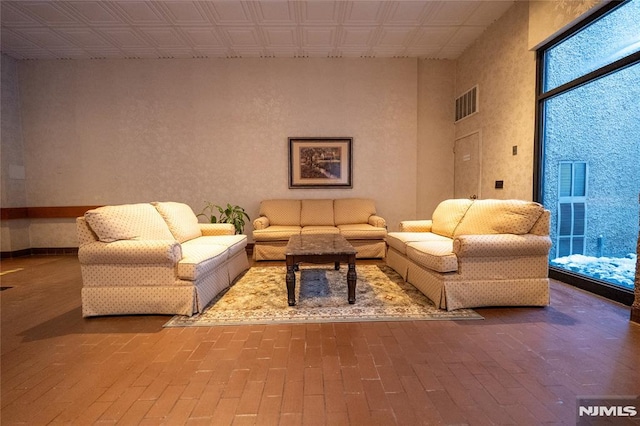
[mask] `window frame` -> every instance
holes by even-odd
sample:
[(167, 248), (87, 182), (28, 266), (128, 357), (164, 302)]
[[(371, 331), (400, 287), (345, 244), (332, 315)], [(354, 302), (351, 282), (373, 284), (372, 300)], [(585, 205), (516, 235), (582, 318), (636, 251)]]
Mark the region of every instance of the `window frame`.
[[(569, 91), (630, 66), (640, 63), (640, 52), (636, 52), (597, 69), (548, 91), (544, 93), (545, 51), (553, 47), (625, 3), (621, 0), (614, 0), (601, 7), (583, 20), (555, 37), (538, 48), (536, 52), (536, 95), (534, 141), (533, 200), (542, 203), (544, 187), (544, 105), (546, 100)], [(573, 273), (564, 269), (549, 265), (549, 277), (630, 306), (634, 300), (634, 292), (585, 275)]]

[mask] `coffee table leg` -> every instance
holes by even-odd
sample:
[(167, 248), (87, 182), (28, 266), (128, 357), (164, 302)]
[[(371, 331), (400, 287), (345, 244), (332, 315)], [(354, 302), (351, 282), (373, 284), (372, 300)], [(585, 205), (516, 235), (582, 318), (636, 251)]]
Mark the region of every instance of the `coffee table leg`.
[(355, 292), (357, 279), (357, 275), (355, 267), (355, 263), (349, 263), (348, 266), (347, 278), (348, 290), (348, 300), (349, 304), (355, 304)]
[(336, 271), (340, 269), (340, 262), (334, 262), (334, 268)]
[(295, 298), (295, 265), (291, 259), (287, 258), (287, 264), (286, 283), (288, 295), (288, 305), (293, 307), (296, 303)]

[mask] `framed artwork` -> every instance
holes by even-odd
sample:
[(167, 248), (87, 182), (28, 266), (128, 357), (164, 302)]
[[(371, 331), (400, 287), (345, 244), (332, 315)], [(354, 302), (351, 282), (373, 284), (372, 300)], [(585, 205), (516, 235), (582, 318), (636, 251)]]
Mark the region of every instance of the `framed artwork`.
[(289, 138), (289, 188), (352, 188), (352, 138), (344, 137), (342, 138)]

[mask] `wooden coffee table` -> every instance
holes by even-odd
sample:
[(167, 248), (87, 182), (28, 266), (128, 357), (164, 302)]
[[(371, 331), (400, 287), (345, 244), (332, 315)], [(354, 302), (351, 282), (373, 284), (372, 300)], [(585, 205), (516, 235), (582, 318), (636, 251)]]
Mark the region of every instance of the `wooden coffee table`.
[(296, 305), (295, 294), (295, 271), (299, 263), (305, 262), (317, 264), (328, 263), (334, 263), (336, 271), (340, 269), (340, 263), (348, 263), (347, 279), (348, 291), (348, 300), (349, 304), (355, 304), (355, 292), (357, 277), (355, 266), (356, 258), (356, 250), (342, 235), (336, 234), (311, 234), (307, 235), (295, 235), (290, 238), (285, 251), (287, 268), (286, 277), (286, 282), (288, 294), (288, 303), (290, 307)]

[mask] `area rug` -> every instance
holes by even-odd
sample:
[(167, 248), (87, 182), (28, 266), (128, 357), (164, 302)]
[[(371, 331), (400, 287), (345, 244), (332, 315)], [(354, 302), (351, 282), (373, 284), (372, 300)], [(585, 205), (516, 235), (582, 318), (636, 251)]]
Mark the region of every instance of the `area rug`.
[(392, 269), (386, 266), (366, 265), (357, 265), (356, 303), (352, 305), (348, 304), (346, 279), (347, 267), (343, 265), (337, 272), (330, 266), (304, 265), (296, 274), (296, 306), (288, 306), (285, 279), (285, 267), (252, 267), (225, 291), (216, 297), (202, 312), (191, 317), (177, 315), (163, 326), (168, 327), (294, 323), (423, 320), (461, 320), (484, 319), (471, 309), (462, 309), (449, 312), (438, 308), (416, 288), (406, 282)]

